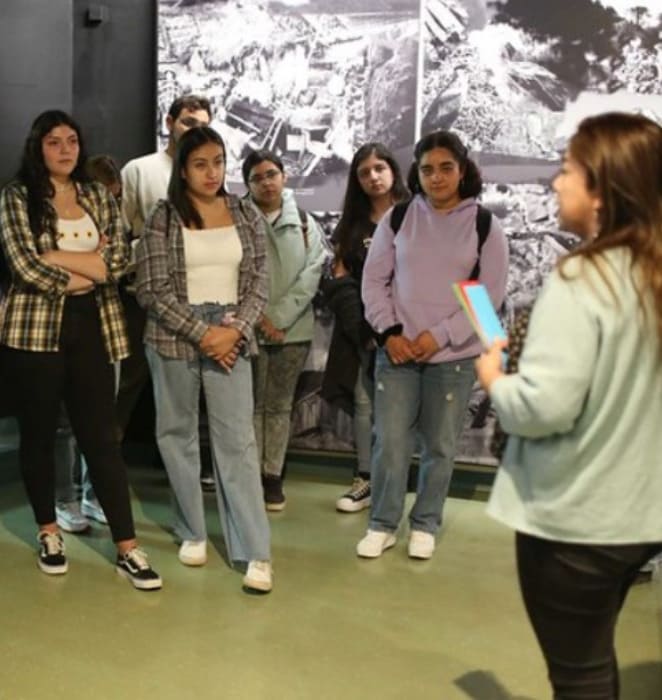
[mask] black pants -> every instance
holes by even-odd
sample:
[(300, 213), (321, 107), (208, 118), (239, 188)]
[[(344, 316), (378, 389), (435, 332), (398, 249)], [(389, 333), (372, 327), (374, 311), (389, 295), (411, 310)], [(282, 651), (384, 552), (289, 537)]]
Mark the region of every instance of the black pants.
[(614, 635), (618, 614), (640, 567), (662, 548), (662, 544), (595, 546), (551, 541), (516, 533), (517, 560), (520, 585), (526, 608), (546, 661), (555, 700), (616, 700), (619, 696), (619, 683), (614, 641)]
[(68, 297), (65, 302), (58, 352), (30, 352), (3, 347), (2, 351), (14, 398), (20, 433), (19, 461), (26, 489), (37, 524), (42, 525), (55, 522), (54, 495), (55, 483), (54, 446), (60, 403), (64, 401), (77, 443), (87, 462), (91, 480), (100, 503), (107, 517), (114, 541), (132, 539), (135, 535), (130, 503), (126, 468), (121, 455), (114, 402), (114, 373), (103, 344), (99, 315), (94, 296), (90, 294)]
[(126, 320), (131, 352), (130, 356), (121, 362), (120, 381), (117, 399), (117, 417), (121, 438), (123, 438), (135, 407), (142, 393), (150, 379), (149, 370), (144, 352), (143, 337), (146, 321), (146, 313), (138, 304), (135, 296), (122, 288), (120, 293)]

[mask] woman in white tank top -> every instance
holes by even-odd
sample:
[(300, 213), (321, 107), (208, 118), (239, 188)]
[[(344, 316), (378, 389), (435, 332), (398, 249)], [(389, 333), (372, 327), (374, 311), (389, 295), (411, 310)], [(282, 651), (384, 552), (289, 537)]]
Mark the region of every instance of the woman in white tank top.
[(254, 430), (250, 353), (256, 350), (253, 328), (266, 305), (267, 285), (264, 225), (253, 206), (227, 193), (224, 186), (226, 149), (220, 136), (208, 127), (196, 127), (183, 134), (178, 143), (167, 200), (159, 201), (147, 221), (137, 248), (137, 300), (147, 311), (145, 342), (155, 393), (157, 442), (175, 495), (175, 532), (180, 540), (179, 559), (184, 565), (199, 566), (207, 562), (207, 538), (201, 486), (198, 417), (200, 390), (205, 395), (219, 511), (229, 559), (246, 567), (244, 590), (266, 593), (272, 588), (270, 532), (264, 508)]

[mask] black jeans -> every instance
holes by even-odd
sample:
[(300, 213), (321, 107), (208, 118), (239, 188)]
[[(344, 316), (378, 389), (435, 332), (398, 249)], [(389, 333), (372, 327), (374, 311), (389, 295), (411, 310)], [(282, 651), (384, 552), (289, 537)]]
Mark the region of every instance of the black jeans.
[(87, 462), (92, 483), (100, 503), (107, 517), (114, 542), (132, 539), (135, 535), (130, 503), (127, 474), (120, 450), (114, 400), (114, 373), (103, 343), (99, 314), (94, 295), (90, 294), (68, 297), (65, 302), (58, 352), (34, 352), (2, 347), (3, 357), (15, 403), (20, 435), (19, 460), (25, 487), (38, 525), (55, 522), (54, 495), (55, 483), (54, 447), (60, 404), (64, 402), (77, 443)]
[(117, 408), (117, 417), (121, 438), (123, 438), (135, 407), (143, 391), (150, 380), (149, 370), (144, 352), (143, 337), (146, 321), (146, 313), (138, 304), (135, 296), (124, 289), (120, 289), (120, 295), (123, 306), (129, 338), (131, 354), (121, 362), (120, 381), (116, 404)]
[(528, 615), (545, 658), (555, 700), (616, 700), (619, 696), (619, 683), (614, 641), (614, 635), (618, 614), (640, 567), (662, 548), (662, 543), (600, 546), (566, 543), (541, 539), (517, 532), (516, 537), (517, 564), (521, 590)]

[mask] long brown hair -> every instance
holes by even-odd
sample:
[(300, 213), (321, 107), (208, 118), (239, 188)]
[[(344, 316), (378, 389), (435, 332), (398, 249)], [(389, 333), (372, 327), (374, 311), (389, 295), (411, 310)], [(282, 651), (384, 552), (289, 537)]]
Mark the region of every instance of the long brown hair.
[(585, 169), (588, 189), (600, 198), (601, 206), (598, 212), (598, 235), (577, 248), (565, 258), (580, 257), (593, 263), (608, 284), (601, 267), (601, 254), (615, 247), (628, 247), (632, 257), (631, 274), (644, 314), (647, 307), (643, 297), (652, 296), (657, 333), (662, 346), (662, 126), (641, 115), (613, 112), (583, 119), (569, 145), (569, 154)]

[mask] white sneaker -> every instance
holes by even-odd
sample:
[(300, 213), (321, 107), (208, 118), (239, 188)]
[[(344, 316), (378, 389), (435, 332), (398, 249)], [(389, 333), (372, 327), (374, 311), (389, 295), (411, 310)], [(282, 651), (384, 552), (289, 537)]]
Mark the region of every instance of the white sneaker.
[(198, 541), (184, 540), (179, 548), (178, 557), (181, 563), (188, 566), (201, 566), (207, 563), (207, 553), (206, 540)]
[(246, 573), (243, 579), (243, 587), (246, 592), (257, 593), (267, 593), (271, 591), (273, 586), (272, 579), (272, 570), (270, 562), (253, 560), (249, 562)]
[(359, 542), (356, 549), (358, 556), (368, 558), (378, 558), (387, 549), (394, 546), (396, 542), (396, 536), (392, 533), (379, 531), (368, 529), (366, 535)]
[(83, 499), (81, 506), (81, 510), (84, 515), (97, 522), (104, 525), (108, 525), (108, 521), (102, 508), (97, 499), (87, 500)]
[(409, 557), (419, 559), (430, 559), (435, 549), (435, 540), (434, 535), (423, 531), (415, 530), (411, 530), (408, 548), (408, 553)]
[(72, 533), (79, 533), (87, 531), (91, 527), (90, 523), (82, 513), (80, 504), (76, 502), (62, 503), (56, 504), (56, 522), (60, 529)]

